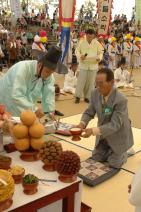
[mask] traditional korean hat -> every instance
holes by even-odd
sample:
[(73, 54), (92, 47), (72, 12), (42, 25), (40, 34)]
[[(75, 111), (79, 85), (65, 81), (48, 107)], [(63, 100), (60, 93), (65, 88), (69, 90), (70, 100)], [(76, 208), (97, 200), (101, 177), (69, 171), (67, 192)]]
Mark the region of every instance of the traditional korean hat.
[(56, 46), (52, 46), (48, 51), (47, 53), (41, 52), (38, 58), (38, 61), (42, 63), (43, 65), (43, 66), (56, 71), (57, 73), (64, 74), (68, 73), (68, 70), (66, 66), (62, 63), (61, 62), (60, 60), (62, 52), (60, 48)]

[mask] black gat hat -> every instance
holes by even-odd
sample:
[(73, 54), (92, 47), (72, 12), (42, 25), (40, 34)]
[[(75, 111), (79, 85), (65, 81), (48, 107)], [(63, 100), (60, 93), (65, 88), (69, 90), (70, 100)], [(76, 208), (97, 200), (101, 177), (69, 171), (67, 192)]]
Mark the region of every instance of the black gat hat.
[(56, 46), (52, 46), (48, 51), (47, 53), (43, 52), (38, 55), (38, 61), (42, 63), (43, 65), (43, 66), (56, 71), (57, 73), (64, 74), (68, 73), (68, 70), (66, 66), (62, 63), (61, 63), (60, 59), (62, 54), (62, 52), (60, 48)]

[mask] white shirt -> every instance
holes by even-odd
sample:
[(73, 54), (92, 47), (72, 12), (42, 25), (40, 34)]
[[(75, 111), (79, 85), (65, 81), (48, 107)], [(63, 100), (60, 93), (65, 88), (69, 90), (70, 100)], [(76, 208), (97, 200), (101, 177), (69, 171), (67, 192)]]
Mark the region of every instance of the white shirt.
[[(90, 44), (89, 44), (86, 38), (83, 38), (79, 43), (76, 49), (76, 54), (77, 58), (79, 61), (79, 69), (84, 70), (97, 70), (98, 66), (98, 62), (97, 59), (99, 59), (101, 60), (103, 56), (103, 52), (101, 46), (101, 44), (95, 39), (94, 38)], [(86, 60), (82, 60), (80, 59), (82, 55), (84, 55), (87, 54), (86, 58), (84, 59)]]
[(132, 205), (136, 206), (136, 208), (135, 212), (141, 212), (141, 166), (140, 169), (137, 171), (132, 180), (131, 187), (131, 191), (129, 195), (129, 201)]
[(121, 86), (126, 86), (124, 87), (129, 86), (130, 80), (131, 80), (130, 73), (126, 70), (122, 70), (121, 67), (117, 69), (116, 69), (114, 73), (114, 76), (115, 80), (119, 80), (119, 82), (115, 82), (115, 85), (117, 88)]

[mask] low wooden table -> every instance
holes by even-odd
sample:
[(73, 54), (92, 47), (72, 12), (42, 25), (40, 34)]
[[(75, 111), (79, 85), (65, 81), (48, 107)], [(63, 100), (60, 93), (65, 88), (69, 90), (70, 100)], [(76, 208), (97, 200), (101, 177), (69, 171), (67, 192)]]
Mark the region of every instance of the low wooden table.
[(57, 172), (48, 172), (42, 169), (43, 164), (41, 161), (31, 162), (26, 162), (21, 160), (19, 156), (20, 156), (20, 152), (16, 152), (8, 154), (12, 159), (12, 165), (19, 165), (25, 168), (25, 174), (26, 174), (30, 173), (35, 175), (40, 179), (54, 179), (58, 181), (54, 183), (39, 183), (38, 191), (36, 194), (32, 195), (26, 195), (23, 193), (23, 189), (21, 184), (19, 184), (15, 186), (15, 190), (13, 198), (13, 204), (8, 210), (8, 211), (15, 212), (49, 212), (79, 212), (81, 209), (81, 193), (82, 183), (81, 179), (77, 178), (77, 181), (73, 183), (64, 183), (59, 181)]

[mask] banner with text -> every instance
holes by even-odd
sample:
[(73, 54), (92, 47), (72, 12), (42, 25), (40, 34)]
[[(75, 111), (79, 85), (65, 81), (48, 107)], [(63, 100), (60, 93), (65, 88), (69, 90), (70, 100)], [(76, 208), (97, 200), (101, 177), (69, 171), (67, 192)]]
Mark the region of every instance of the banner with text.
[(107, 35), (108, 33), (109, 28), (111, 21), (112, 18), (111, 17), (113, 5), (113, 0), (97, 0), (97, 10), (99, 23), (98, 30), (98, 34), (101, 35)]

